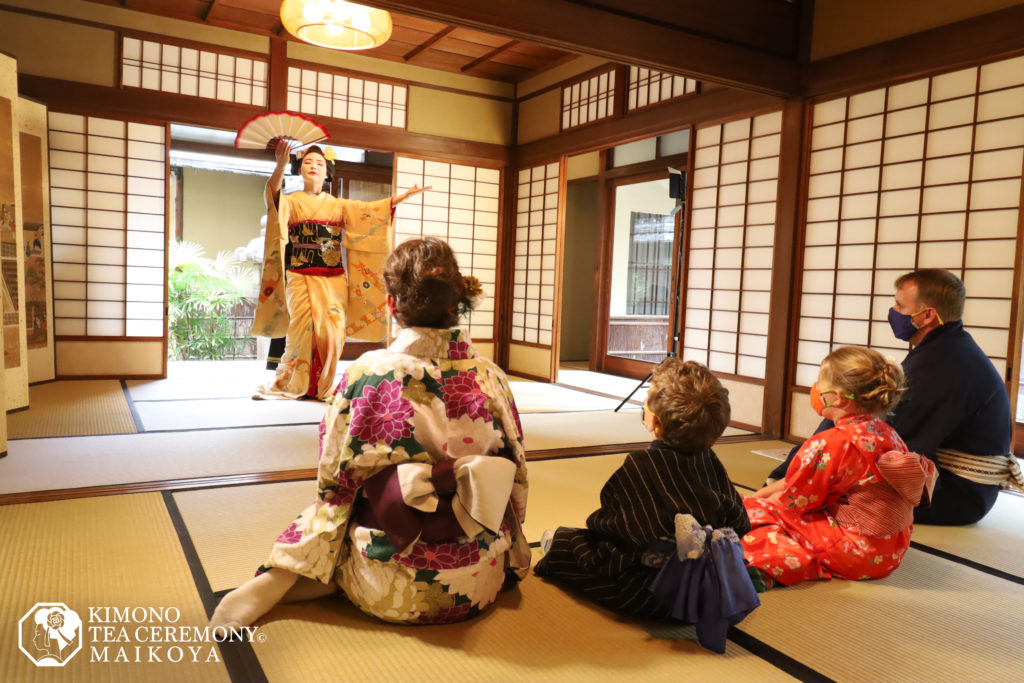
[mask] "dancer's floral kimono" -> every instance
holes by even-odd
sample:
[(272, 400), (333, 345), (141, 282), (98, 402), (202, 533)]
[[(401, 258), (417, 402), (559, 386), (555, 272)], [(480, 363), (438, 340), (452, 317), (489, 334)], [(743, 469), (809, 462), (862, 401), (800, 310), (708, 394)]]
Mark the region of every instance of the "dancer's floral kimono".
[(747, 563), (762, 570), (783, 585), (792, 585), (803, 581), (835, 577), (847, 579), (873, 579), (887, 576), (899, 565), (908, 548), (913, 527), (913, 508), (930, 494), (937, 473), (929, 459), (909, 452), (901, 438), (885, 422), (864, 413), (842, 417), (834, 428), (815, 435), (806, 442), (794, 458), (785, 477), (786, 486), (779, 501), (747, 497), (744, 502), (753, 528), (741, 538)]
[[(269, 183), (265, 195), (268, 209), (264, 264), (259, 301), (251, 334), (272, 337), (287, 337), (286, 347), (279, 362), (274, 383), (259, 389), (259, 394), (267, 398), (330, 398), (337, 366), (346, 336), (369, 341), (383, 340), (387, 313), (381, 271), (389, 250), (389, 229), (393, 213), (391, 198), (370, 202), (339, 199), (324, 191), (315, 195), (304, 190), (281, 196), (276, 206)], [(285, 263), (285, 245), (291, 243), (290, 257)], [(347, 258), (347, 270), (343, 258), (343, 252)]]
[(527, 480), (520, 424), (505, 374), (488, 359), (478, 356), (468, 338), (458, 329), (405, 328), (387, 350), (366, 353), (345, 372), (322, 423), (317, 500), (280, 535), (263, 570), (277, 566), (324, 583), (335, 580), (352, 602), (365, 612), (390, 622), (439, 623), (458, 621), (477, 615), (496, 599), (509, 574), (523, 579), (530, 565), (530, 551), (520, 526), (526, 511)]

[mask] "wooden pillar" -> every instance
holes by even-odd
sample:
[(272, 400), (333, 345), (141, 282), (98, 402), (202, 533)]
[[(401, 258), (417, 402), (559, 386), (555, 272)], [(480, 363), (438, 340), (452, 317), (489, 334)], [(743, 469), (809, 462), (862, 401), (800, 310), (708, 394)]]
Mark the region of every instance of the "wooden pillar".
[(770, 307), (770, 320), (767, 343), (765, 387), (762, 429), (767, 437), (780, 438), (788, 431), (786, 422), (789, 404), (787, 386), (795, 360), (793, 356), (796, 345), (794, 320), (798, 312), (799, 295), (793, 288), (798, 280), (795, 273), (797, 236), (803, 224), (803, 214), (806, 203), (805, 165), (807, 104), (805, 100), (795, 99), (786, 102), (783, 109), (772, 275)]
[(269, 67), (268, 74), (269, 78), (268, 91), (268, 107), (270, 111), (283, 111), (287, 109), (288, 80), (287, 53), (287, 39), (273, 36), (270, 40)]

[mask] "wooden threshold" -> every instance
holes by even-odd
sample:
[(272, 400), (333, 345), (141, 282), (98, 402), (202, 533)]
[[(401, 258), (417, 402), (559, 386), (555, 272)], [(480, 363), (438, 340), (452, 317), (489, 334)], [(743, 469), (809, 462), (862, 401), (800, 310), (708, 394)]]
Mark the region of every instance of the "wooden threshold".
[(122, 484), (6, 494), (0, 495), (0, 505), (10, 505), (103, 496), (163, 491), (189, 490), (201, 488), (222, 487), (274, 482), (283, 482), (317, 478), (317, 468), (244, 474), (224, 475)]

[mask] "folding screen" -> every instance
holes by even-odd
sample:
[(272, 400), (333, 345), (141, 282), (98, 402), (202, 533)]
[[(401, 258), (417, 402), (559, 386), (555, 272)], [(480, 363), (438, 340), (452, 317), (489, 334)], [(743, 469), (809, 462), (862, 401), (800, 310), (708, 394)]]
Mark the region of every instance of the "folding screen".
[(26, 354), (25, 318), (23, 301), (24, 283), (24, 265), (20, 256), (23, 252), (24, 237), (22, 233), (23, 211), (20, 175), (18, 105), (16, 61), (0, 54), (0, 120), (0, 269), (2, 273), (3, 341), (5, 400), (2, 404), (8, 411), (28, 406), (28, 380)]
[(947, 268), (963, 279), (968, 293), (963, 323), (1002, 374), (1012, 349), (1011, 331), (1015, 265), (1019, 260), (1018, 231), (1024, 134), (1024, 57), (956, 71), (816, 104), (812, 112), (806, 229), (802, 249), (803, 262), (796, 365), (793, 381), (791, 433), (803, 436), (813, 429), (814, 418), (805, 407), (805, 388), (815, 380), (818, 363), (834, 347), (848, 344), (868, 346), (902, 360), (908, 346), (893, 337), (886, 318), (892, 304), (895, 278), (908, 271), (928, 267)]
[(510, 346), (509, 355), (509, 369), (514, 373), (542, 379), (553, 379), (556, 361), (552, 350), (557, 348), (555, 333), (557, 327), (555, 302), (560, 282), (560, 262), (563, 222), (559, 206), (560, 197), (564, 194), (565, 176), (558, 161), (548, 164), (520, 170), (518, 174)]
[(464, 275), (473, 275), (480, 280), (487, 297), (479, 309), (471, 313), (463, 324), (480, 353), (493, 357), (495, 333), (495, 298), (496, 294), (501, 175), (500, 169), (428, 160), (399, 155), (396, 159), (395, 193), (400, 193), (415, 185), (431, 187), (430, 191), (409, 199), (396, 207), (395, 245), (410, 238), (432, 235), (445, 239), (454, 251)]
[(49, 146), (55, 325), (58, 376), (162, 376), (165, 367), (166, 211), (167, 158), (165, 126), (50, 111), (49, 118)]
[(776, 112), (697, 129), (687, 250), (686, 301), (681, 357), (707, 364), (730, 390), (733, 422), (757, 429), (761, 429), (771, 284), (782, 112)]
[(18, 119), (20, 131), (20, 158), (23, 217), (24, 248), (21, 252), (25, 271), (24, 305), (26, 321), (28, 383), (52, 380), (55, 376), (51, 263), (51, 241), (47, 146), (47, 111), (44, 105), (21, 97), (18, 102)]

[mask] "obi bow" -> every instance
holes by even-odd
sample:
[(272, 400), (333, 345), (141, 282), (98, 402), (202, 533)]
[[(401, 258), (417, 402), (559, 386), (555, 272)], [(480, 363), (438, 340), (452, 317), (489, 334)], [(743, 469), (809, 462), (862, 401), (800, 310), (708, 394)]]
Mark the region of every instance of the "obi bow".
[(358, 520), (362, 525), (382, 529), (400, 553), (418, 538), (428, 541), (450, 540), (462, 536), (475, 536), (485, 530), (498, 532), (504, 517), (514, 484), (516, 465), (505, 457), (476, 455), (444, 460), (436, 464), (409, 462), (390, 467), (367, 479), (363, 484), (366, 506)]

